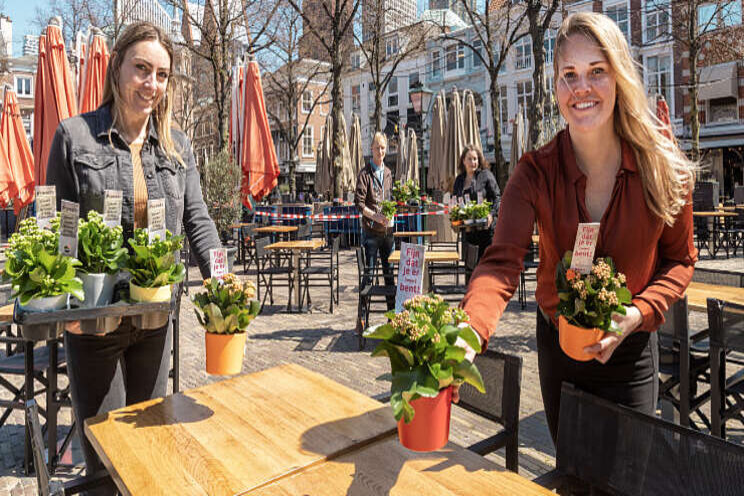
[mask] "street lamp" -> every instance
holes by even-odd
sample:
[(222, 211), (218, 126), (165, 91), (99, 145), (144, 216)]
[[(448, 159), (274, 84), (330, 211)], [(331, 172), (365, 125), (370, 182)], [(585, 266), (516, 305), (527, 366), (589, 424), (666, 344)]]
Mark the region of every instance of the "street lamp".
[[(419, 81), (410, 87), (408, 94), (414, 110), (421, 118), (421, 129), (422, 165), (421, 170), (424, 171), (424, 155), (426, 148), (424, 145), (424, 140), (426, 129), (426, 113), (428, 112), (434, 92)], [(425, 175), (424, 173), (421, 182), (423, 191), (426, 191)], [(426, 166), (428, 169), (428, 164)]]

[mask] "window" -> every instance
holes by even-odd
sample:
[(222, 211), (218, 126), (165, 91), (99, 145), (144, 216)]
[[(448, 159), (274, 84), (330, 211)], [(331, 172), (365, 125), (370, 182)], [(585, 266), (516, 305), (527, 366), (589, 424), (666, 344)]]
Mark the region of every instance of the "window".
[(507, 86), (500, 86), (499, 99), (499, 104), (501, 127), (501, 131), (502, 135), (507, 135), (511, 133), (508, 110), (508, 99)]
[(389, 81), (387, 89), (388, 91), (388, 107), (398, 107), (398, 80), (397, 76), (392, 76)]
[(708, 102), (708, 112), (707, 123), (717, 123), (737, 121), (738, 119), (737, 99), (733, 97), (710, 99)]
[(359, 69), (361, 65), (361, 54), (357, 52), (351, 55), (351, 69)]
[(670, 25), (669, 0), (647, 0), (645, 4), (644, 15), (645, 22), (644, 41), (648, 43), (655, 41), (663, 37), (669, 33)]
[(530, 68), (532, 67), (532, 44), (531, 39), (527, 34), (515, 43), (515, 69), (518, 70)]
[(610, 6), (606, 8), (604, 13), (616, 23), (627, 39), (629, 39), (629, 22), (627, 5), (623, 1), (623, 3)]
[(408, 77), (408, 87), (409, 89), (413, 87), (419, 83), (420, 81), (420, 77), (418, 72), (413, 72), (415, 73), (410, 73)]
[(554, 55), (555, 43), (556, 33), (552, 30), (548, 30), (545, 34), (544, 44), (545, 58), (545, 64), (552, 64)]
[(517, 83), (517, 101), (518, 105), (521, 105), (524, 118), (526, 124), (528, 120), (528, 114), (532, 99), (533, 93), (531, 79), (526, 81), (520, 82)]
[(314, 152), (313, 147), (314, 149), (313, 131), (313, 127), (308, 125), (305, 129), (302, 140), (302, 153), (303, 157), (312, 157)]
[(448, 72), (460, 69), (464, 69), (465, 56), (464, 55), (464, 45), (458, 43), (446, 47), (446, 69)]
[(698, 6), (698, 26), (701, 32), (706, 32), (721, 28), (740, 25), (742, 21), (742, 13), (740, 0), (733, 0), (735, 1), (706, 4)]
[(431, 69), (432, 77), (441, 77), (441, 51), (436, 50), (431, 53)]
[(646, 58), (647, 83), (647, 87), (650, 95), (662, 94), (671, 107), (671, 60), (669, 56), (652, 56)]
[(310, 113), (312, 110), (312, 91), (305, 91), (302, 95), (302, 112), (305, 113)]
[(352, 111), (359, 113), (360, 111), (360, 85), (355, 85), (351, 87), (351, 99)]
[(473, 61), (472, 63), (473, 67), (478, 67), (482, 65), (482, 61), (479, 55), (483, 55), (482, 43), (480, 39), (478, 39), (471, 42), (473, 47), (472, 52), (472, 57)]
[[(499, 44), (495, 44), (493, 50), (494, 64), (498, 64), (501, 56), (501, 48)], [(507, 68), (508, 58), (508, 54), (504, 54), (504, 58), (499, 69), (499, 74), (506, 72)]]
[(24, 77), (16, 76), (16, 92), (17, 96), (29, 97), (32, 96), (32, 77)]
[(399, 43), (397, 35), (386, 40), (386, 55), (389, 57), (398, 53), (399, 49)]

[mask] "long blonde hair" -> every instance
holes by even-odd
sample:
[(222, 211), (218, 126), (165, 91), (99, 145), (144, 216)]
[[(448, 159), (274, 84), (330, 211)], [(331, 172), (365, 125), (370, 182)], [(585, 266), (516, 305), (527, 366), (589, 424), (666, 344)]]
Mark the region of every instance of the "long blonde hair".
[[(120, 123), (122, 99), (118, 84), (121, 65), (125, 57), (126, 51), (133, 45), (141, 41), (158, 41), (168, 53), (170, 59), (169, 76), (164, 96), (153, 110), (151, 115), (158, 134), (159, 146), (170, 159), (175, 160), (183, 166), (183, 160), (173, 141), (171, 131), (172, 121), (173, 79), (172, 75), (173, 71), (174, 55), (173, 43), (166, 33), (159, 27), (149, 22), (142, 21), (131, 24), (122, 32), (114, 45), (108, 65), (105, 79), (101, 106), (111, 104), (112, 118), (112, 127)], [(109, 130), (109, 139), (111, 139), (111, 130)]]
[(627, 41), (617, 25), (608, 16), (591, 12), (583, 12), (570, 15), (564, 19), (556, 37), (556, 55), (553, 62), (557, 88), (558, 60), (562, 47), (571, 35), (580, 34), (595, 42), (603, 52), (616, 77), (616, 102), (614, 112), (614, 128), (619, 137), (629, 143), (634, 151), (643, 186), (645, 201), (651, 211), (669, 226), (673, 225), (676, 216), (686, 203), (688, 193), (694, 186), (694, 171), (696, 167), (677, 146), (670, 131), (657, 117), (649, 106), (639, 70), (631, 55)]

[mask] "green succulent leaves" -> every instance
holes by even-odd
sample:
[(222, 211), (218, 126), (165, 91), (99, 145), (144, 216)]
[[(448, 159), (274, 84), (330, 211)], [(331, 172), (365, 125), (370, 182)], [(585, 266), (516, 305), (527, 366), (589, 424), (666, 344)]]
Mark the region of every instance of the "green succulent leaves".
[(412, 420), (415, 412), (410, 402), (420, 397), (432, 397), (437, 395), (442, 388), (467, 382), (483, 393), (485, 389), (481, 375), (473, 363), (465, 359), (465, 350), (457, 344), (458, 338), (477, 351), (481, 346), (474, 330), (467, 323), (467, 316), (462, 310), (452, 308), (437, 295), (419, 295), (407, 301), (402, 312), (398, 314), (392, 311), (386, 313), (389, 323), (371, 327), (364, 332), (364, 337), (381, 340), (371, 355), (375, 357), (385, 356), (390, 360), (392, 373), (391, 404), (396, 420), (404, 419), (406, 423)]
[(492, 203), (487, 201), (479, 204), (474, 201), (471, 201), (462, 206), (456, 205), (450, 208), (449, 213), (451, 221), (465, 220), (470, 219), (486, 219), (491, 212)]
[(18, 232), (12, 235), (9, 244), (3, 280), (11, 282), (14, 292), (13, 296), (18, 297), (22, 305), (26, 305), (31, 299), (54, 296), (70, 293), (83, 301), (82, 281), (76, 277), (76, 268), (80, 266), (80, 262), (73, 258), (58, 254), (59, 232), (59, 217), (52, 220), (52, 230), (45, 230), (38, 227), (34, 217), (21, 221)]
[(123, 245), (123, 236), (121, 226), (109, 227), (104, 223), (103, 218), (98, 212), (90, 210), (86, 219), (79, 219), (78, 242), (78, 257), (81, 263), (80, 270), (87, 273), (100, 273), (115, 274), (125, 267), (128, 257), (128, 251)]
[(155, 239), (150, 243), (147, 229), (135, 229), (134, 236), (129, 241), (133, 253), (128, 258), (125, 270), (132, 275), (131, 282), (140, 287), (149, 288), (159, 287), (177, 283), (184, 279), (186, 269), (182, 263), (176, 263), (175, 255), (182, 248), (183, 236), (175, 236), (166, 230), (166, 240)]
[(255, 297), (255, 285), (250, 281), (239, 281), (234, 274), (226, 274), (223, 279), (212, 278), (204, 281), (205, 292), (196, 294), (192, 299), (195, 306), (195, 311), (198, 321), (207, 332), (219, 334), (232, 334), (244, 332), (250, 323), (258, 314), (260, 310), (259, 302), (251, 299)]

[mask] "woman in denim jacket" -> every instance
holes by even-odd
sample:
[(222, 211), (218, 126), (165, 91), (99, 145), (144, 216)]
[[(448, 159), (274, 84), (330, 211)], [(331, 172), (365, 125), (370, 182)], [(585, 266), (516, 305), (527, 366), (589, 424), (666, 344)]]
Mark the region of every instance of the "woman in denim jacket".
[[(58, 127), (51, 148), (48, 163), (47, 182), (56, 186), (58, 202), (63, 199), (79, 203), (82, 217), (91, 209), (101, 210), (105, 189), (123, 191), (122, 224), (125, 239), (132, 236), (134, 228), (147, 227), (147, 200), (165, 198), (167, 230), (180, 235), (183, 226), (204, 277), (209, 276), (209, 249), (221, 247), (219, 237), (205, 205), (190, 143), (183, 133), (171, 128), (173, 45), (165, 33), (153, 24), (142, 22), (130, 25), (116, 41), (107, 70), (102, 104), (97, 110), (65, 120)], [(73, 407), (84, 449), (87, 470), (90, 475), (104, 468), (82, 431), (83, 421), (89, 417), (131, 404), (166, 395), (172, 337), (170, 325), (154, 331), (135, 330), (126, 317), (117, 330), (105, 336), (79, 334), (79, 326), (68, 326), (65, 341)], [(112, 486), (88, 494), (114, 494), (116, 489)]]

